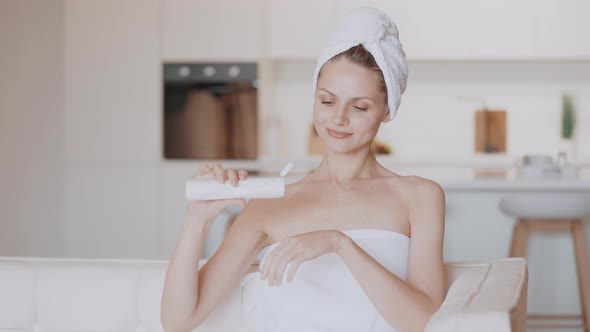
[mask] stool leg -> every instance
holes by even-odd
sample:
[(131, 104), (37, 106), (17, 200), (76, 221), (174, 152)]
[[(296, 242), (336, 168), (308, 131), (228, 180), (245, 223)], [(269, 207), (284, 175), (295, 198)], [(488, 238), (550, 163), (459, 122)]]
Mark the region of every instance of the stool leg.
[(511, 247), (510, 250), (510, 257), (526, 257), (527, 246), (529, 229), (528, 224), (523, 220), (519, 219), (515, 225), (513, 230)]
[(588, 258), (586, 239), (583, 224), (581, 220), (578, 220), (573, 223), (573, 230), (572, 228), (574, 242), (574, 246), (576, 258), (576, 266), (578, 277), (583, 322), (585, 331), (588, 331), (590, 320), (590, 270)]

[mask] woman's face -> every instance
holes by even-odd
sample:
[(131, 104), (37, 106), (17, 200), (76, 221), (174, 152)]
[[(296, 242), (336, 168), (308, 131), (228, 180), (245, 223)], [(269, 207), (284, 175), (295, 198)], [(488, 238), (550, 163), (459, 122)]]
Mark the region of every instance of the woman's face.
[(378, 87), (378, 74), (360, 65), (353, 63), (345, 58), (325, 63), (318, 81), (314, 105), (314, 124), (318, 134), (328, 149), (338, 152), (354, 152), (365, 148), (369, 148), (382, 122), (386, 122), (390, 120), (388, 108), (385, 102), (385, 95)]

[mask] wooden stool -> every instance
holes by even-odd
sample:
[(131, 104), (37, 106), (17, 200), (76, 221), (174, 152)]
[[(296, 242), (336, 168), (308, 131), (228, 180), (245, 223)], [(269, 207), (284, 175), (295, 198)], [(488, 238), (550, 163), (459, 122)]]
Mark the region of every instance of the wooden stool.
[(550, 320), (554, 319), (565, 320), (582, 320), (582, 325), (536, 324), (531, 324), (527, 327), (534, 328), (582, 327), (585, 331), (589, 331), (590, 316), (590, 268), (588, 260), (587, 246), (583, 223), (583, 219), (531, 219), (519, 218), (514, 227), (510, 251), (510, 257), (526, 257), (527, 245), (529, 233), (533, 231), (552, 232), (565, 231), (570, 233), (573, 239), (574, 248), (576, 259), (576, 266), (580, 297), (582, 313), (581, 315), (527, 315), (527, 318), (533, 319)]
[(582, 220), (590, 215), (590, 192), (577, 190), (567, 190), (562, 188), (554, 190), (548, 189), (540, 191), (519, 192), (508, 194), (500, 200), (499, 207), (505, 213), (518, 219), (514, 229), (510, 253), (511, 257), (525, 257), (529, 232), (536, 230), (548, 232), (563, 231), (569, 232), (573, 239), (580, 299), (582, 315), (528, 315), (529, 319), (559, 319), (563, 320), (582, 319), (583, 326), (535, 324), (528, 327), (583, 327), (585, 331), (589, 331), (590, 317), (590, 272), (583, 224)]

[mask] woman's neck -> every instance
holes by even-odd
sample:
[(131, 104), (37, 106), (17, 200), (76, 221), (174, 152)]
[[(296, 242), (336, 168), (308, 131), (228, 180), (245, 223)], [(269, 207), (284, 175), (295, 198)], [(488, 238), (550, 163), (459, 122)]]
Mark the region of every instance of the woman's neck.
[(377, 175), (381, 167), (377, 162), (372, 153), (368, 150), (345, 154), (327, 150), (323, 153), (322, 161), (313, 176), (314, 180), (325, 181), (329, 181), (334, 184), (343, 183), (356, 179), (367, 178)]

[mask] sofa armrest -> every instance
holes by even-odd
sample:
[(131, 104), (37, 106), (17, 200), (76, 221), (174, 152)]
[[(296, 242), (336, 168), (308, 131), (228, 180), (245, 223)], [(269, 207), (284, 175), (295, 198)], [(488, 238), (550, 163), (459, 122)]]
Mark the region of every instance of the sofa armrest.
[(443, 304), (430, 320), (425, 330), (426, 332), (465, 331), (492, 331), (496, 332), (507, 331), (526, 331), (526, 310), (528, 275), (525, 258), (508, 258), (488, 261), (466, 262), (445, 262), (446, 274), (450, 286)]

